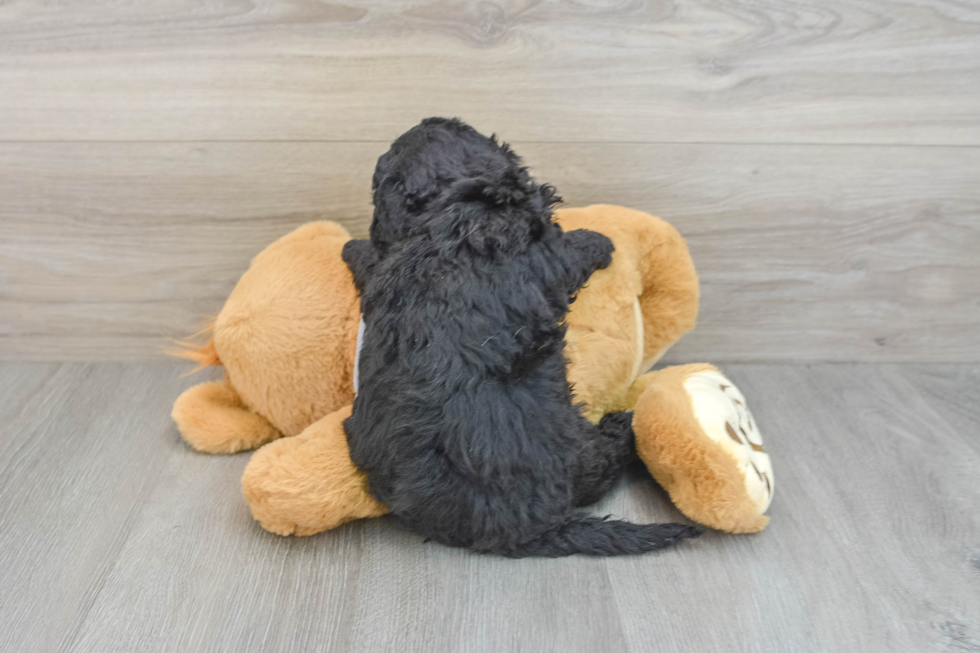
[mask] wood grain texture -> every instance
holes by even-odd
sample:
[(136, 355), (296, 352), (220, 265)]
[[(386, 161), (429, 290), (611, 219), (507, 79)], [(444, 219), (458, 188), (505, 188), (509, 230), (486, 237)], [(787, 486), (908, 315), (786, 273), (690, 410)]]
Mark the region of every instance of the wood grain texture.
[(975, 3), (931, 0), (865, 2), (832, 0), (817, 5), (766, 0), (748, 5), (724, 0), (546, 2), (530, 0), (466, 3), (453, 0), (351, 0), (347, 2), (214, 0), (64, 3), (23, 0), (0, 5), (0, 140), (366, 140), (387, 142), (424, 115), (458, 114), (481, 128), (524, 141), (733, 142), (980, 144), (980, 8)]
[[(249, 455), (205, 457), (181, 444), (164, 410), (189, 379), (177, 380), (174, 365), (34, 365), (0, 364), (0, 616), (0, 649), (30, 651), (382, 651), (650, 651), (969, 651), (980, 647), (980, 484), (979, 414), (980, 370), (976, 365), (732, 365), (724, 369), (748, 396), (773, 458), (779, 483), (767, 531), (750, 537), (713, 534), (661, 554), (613, 559), (508, 560), (424, 543), (387, 518), (358, 522), (312, 538), (283, 538), (264, 532), (252, 521), (240, 496), (239, 477)], [(594, 511), (640, 521), (680, 519), (666, 496), (641, 469), (635, 469)]]
[[(966, 442), (980, 454), (980, 429), (975, 428), (980, 422), (980, 369), (977, 365), (957, 365), (948, 367), (896, 366), (890, 368), (892, 376), (902, 378), (907, 385), (917, 388), (921, 394), (926, 397), (936, 419), (942, 421), (963, 434)], [(978, 570), (980, 570), (980, 560), (978, 560)]]
[(167, 418), (174, 389), (181, 386), (175, 366), (137, 367), (117, 365), (4, 365), (0, 370), (0, 566), (0, 651), (64, 651), (88, 613), (147, 499), (147, 493), (155, 487), (164, 462), (179, 443)]
[[(749, 399), (775, 464), (778, 490), (770, 513), (773, 521), (760, 538), (717, 538), (726, 555), (696, 562), (701, 572), (690, 581), (670, 567), (658, 568), (638, 558), (610, 561), (610, 572), (622, 621), (633, 625), (628, 640), (638, 648), (642, 642), (668, 641), (667, 650), (828, 651), (931, 651), (968, 650), (980, 642), (980, 577), (973, 573), (972, 558), (980, 540), (980, 522), (972, 508), (980, 498), (980, 459), (972, 443), (979, 423), (965, 433), (936, 418), (935, 405), (923, 395), (931, 386), (927, 378), (913, 384), (896, 382), (895, 367), (847, 365), (801, 366), (735, 365), (724, 368)], [(700, 613), (696, 634), (680, 608), (667, 628), (644, 619), (643, 600), (654, 583), (683, 587), (686, 595), (711, 595), (711, 608)], [(962, 386), (956, 393), (958, 402), (976, 397), (975, 387)], [(944, 379), (960, 370), (920, 367)]]
[[(703, 284), (702, 310), (698, 327), (668, 354), (669, 360), (750, 361), (980, 361), (980, 149), (969, 148), (736, 145), (542, 144), (514, 143), (540, 178), (555, 184), (570, 206), (610, 201), (648, 211), (668, 219), (687, 238)], [(0, 358), (56, 360), (145, 359), (158, 356), (168, 337), (183, 337), (221, 306), (251, 257), (273, 240), (308, 220), (329, 219), (343, 223), (355, 235), (365, 235), (370, 216), (369, 181), (374, 162), (386, 145), (368, 143), (0, 143)]]

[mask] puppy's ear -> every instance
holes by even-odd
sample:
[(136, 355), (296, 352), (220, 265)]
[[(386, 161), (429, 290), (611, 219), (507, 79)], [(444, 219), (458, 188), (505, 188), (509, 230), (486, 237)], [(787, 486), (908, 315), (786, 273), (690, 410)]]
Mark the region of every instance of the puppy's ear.
[(364, 288), (369, 281), (375, 267), (380, 259), (379, 253), (370, 240), (362, 239), (360, 240), (350, 240), (346, 242), (342, 250), (342, 258), (351, 271), (355, 286), (359, 292), (363, 292)]

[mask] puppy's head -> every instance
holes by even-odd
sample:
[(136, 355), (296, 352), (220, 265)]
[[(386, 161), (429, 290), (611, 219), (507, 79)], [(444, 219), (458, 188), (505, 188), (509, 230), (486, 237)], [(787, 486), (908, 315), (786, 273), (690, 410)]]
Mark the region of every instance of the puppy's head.
[(553, 227), (551, 207), (559, 200), (551, 186), (535, 184), (518, 156), (505, 144), (498, 142), (494, 136), (488, 138), (457, 119), (429, 118), (399, 137), (377, 163), (372, 184), (375, 208), (370, 234), (372, 243), (382, 252), (402, 240), (422, 235), (436, 239), (464, 244), (478, 252), (493, 253), (539, 239)]

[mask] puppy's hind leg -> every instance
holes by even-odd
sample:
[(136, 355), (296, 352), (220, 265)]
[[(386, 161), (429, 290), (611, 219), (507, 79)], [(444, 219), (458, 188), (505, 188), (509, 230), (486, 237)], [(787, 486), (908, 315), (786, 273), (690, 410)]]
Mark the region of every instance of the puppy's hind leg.
[(627, 465), (636, 459), (635, 438), (632, 426), (632, 412), (622, 411), (605, 415), (597, 427), (583, 417), (581, 421), (583, 446), (578, 455), (574, 479), (574, 505), (579, 507), (595, 503), (617, 483)]

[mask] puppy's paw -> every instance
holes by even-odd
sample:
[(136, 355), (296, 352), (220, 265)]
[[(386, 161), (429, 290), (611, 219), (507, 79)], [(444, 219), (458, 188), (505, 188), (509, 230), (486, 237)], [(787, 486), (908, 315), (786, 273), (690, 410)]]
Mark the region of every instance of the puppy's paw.
[(378, 252), (370, 240), (350, 240), (345, 243), (342, 250), (342, 259), (346, 263), (352, 274), (355, 287), (362, 292), (367, 283), (372, 272), (379, 259)]
[(633, 415), (632, 411), (620, 411), (613, 413), (609, 413), (603, 416), (598, 425), (599, 431), (608, 437), (619, 438), (627, 438), (632, 437), (633, 433), (632, 425)]
[(600, 233), (583, 229), (571, 231), (567, 235), (568, 241), (571, 246), (584, 254), (587, 261), (596, 269), (604, 269), (612, 263), (612, 255), (615, 249), (613, 242), (606, 236)]
[(598, 236), (594, 252), (594, 261), (596, 261), (596, 269), (606, 269), (612, 262), (612, 257), (615, 247), (612, 241), (607, 236), (597, 233), (594, 235)]

